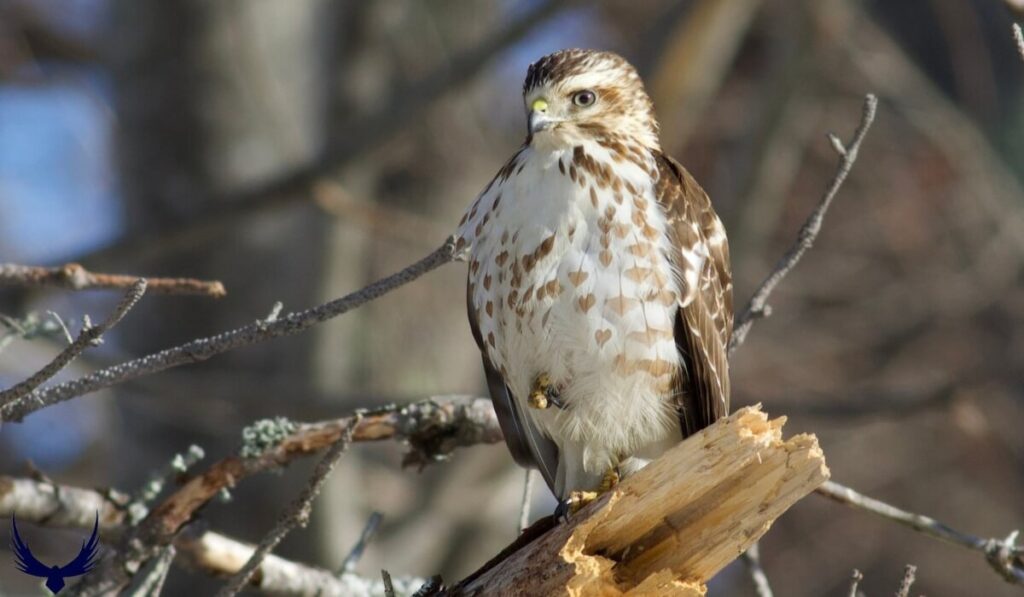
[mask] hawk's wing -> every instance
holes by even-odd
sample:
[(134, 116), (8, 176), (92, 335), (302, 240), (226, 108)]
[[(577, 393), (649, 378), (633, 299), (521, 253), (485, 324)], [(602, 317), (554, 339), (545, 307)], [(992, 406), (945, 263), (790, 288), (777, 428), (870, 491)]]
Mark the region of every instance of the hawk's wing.
[(472, 303), (472, 298), (467, 291), (468, 318), (473, 336), (481, 352), (484, 370), (493, 405), (507, 445), (515, 461), (522, 466), (539, 469), (549, 487), (554, 488), (558, 462), (558, 449), (556, 444), (539, 430), (525, 414), (521, 412), (517, 403), (499, 371), (491, 364), (477, 321), (477, 313)]
[(730, 388), (727, 349), (733, 323), (732, 287), (728, 245), (724, 229), (705, 192), (683, 167), (670, 157), (657, 153), (659, 177), (655, 188), (658, 202), (666, 215), (671, 244), (675, 248), (670, 257), (683, 293), (675, 326), (675, 339), (683, 358), (683, 369), (675, 383), (674, 392), (679, 406), (681, 426), (685, 437), (708, 425), (728, 413)]

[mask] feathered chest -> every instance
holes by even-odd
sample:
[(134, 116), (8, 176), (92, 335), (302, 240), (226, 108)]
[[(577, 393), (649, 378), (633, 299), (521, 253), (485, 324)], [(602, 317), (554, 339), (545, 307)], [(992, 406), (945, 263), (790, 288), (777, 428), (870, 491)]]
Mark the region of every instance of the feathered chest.
[(680, 289), (666, 256), (671, 249), (664, 216), (654, 197), (654, 164), (639, 153), (625, 158), (597, 144), (560, 151), (538, 152), (528, 147), (516, 154), (468, 212), (459, 232), (471, 246), (469, 291), (476, 321), (489, 358), (517, 395), (524, 395), (531, 379), (542, 371), (568, 387), (580, 378), (605, 379), (610, 375), (635, 381), (640, 379), (666, 387), (679, 364), (672, 331)]

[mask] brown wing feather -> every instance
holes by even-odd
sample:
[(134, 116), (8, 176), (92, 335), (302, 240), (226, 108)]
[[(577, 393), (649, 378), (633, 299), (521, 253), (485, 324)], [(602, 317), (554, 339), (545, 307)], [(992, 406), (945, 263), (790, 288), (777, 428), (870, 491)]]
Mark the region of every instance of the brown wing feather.
[(558, 447), (550, 438), (543, 435), (520, 411), (517, 403), (499, 371), (490, 362), (477, 320), (477, 312), (472, 303), (472, 297), (467, 284), (467, 298), (468, 318), (473, 336), (481, 352), (484, 371), (493, 405), (507, 445), (515, 461), (522, 466), (539, 469), (549, 487), (553, 490), (558, 462)]
[(676, 318), (675, 337), (685, 365), (675, 384), (675, 394), (679, 404), (681, 425), (684, 435), (690, 435), (728, 413), (730, 392), (727, 347), (733, 321), (732, 286), (728, 247), (723, 228), (705, 192), (686, 170), (670, 157), (659, 154), (657, 158), (659, 175), (656, 191), (659, 204), (665, 212), (672, 244), (675, 248), (670, 258), (677, 273), (682, 274), (690, 266), (683, 256), (684, 252), (703, 243), (707, 248), (707, 259), (703, 261), (696, 288), (683, 288), (684, 296)]

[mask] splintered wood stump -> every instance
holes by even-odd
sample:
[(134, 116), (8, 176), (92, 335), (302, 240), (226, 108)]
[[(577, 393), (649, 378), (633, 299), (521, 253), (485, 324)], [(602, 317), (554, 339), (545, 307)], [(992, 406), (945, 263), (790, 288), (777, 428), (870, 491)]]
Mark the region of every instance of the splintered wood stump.
[(686, 440), (563, 523), (530, 541), (520, 540), (481, 569), (449, 590), (448, 595), (693, 596), (705, 595), (705, 582), (757, 541), (786, 509), (829, 479), (829, 472), (815, 436), (803, 433), (783, 442), (781, 430), (786, 417), (770, 420), (757, 406), (744, 408)]

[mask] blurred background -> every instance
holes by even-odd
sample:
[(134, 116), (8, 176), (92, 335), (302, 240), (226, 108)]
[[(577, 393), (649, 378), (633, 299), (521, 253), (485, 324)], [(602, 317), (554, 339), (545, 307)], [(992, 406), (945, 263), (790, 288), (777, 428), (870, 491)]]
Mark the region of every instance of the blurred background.
[[(279, 301), (293, 311), (339, 296), (413, 261), (436, 247), (526, 134), (520, 91), (527, 64), (552, 50), (576, 46), (617, 50), (644, 75), (662, 123), (664, 148), (690, 169), (710, 194), (729, 232), (740, 307), (788, 245), (834, 172), (836, 157), (824, 133), (850, 137), (867, 91), (880, 96), (879, 116), (813, 250), (773, 296), (774, 317), (758, 324), (734, 362), (734, 405), (763, 402), (769, 413), (791, 417), (786, 431), (817, 433), (836, 481), (982, 536), (1002, 536), (1024, 524), (1024, 67), (1010, 34), (1013, 10), (1000, 0), (708, 0), (629, 2), (398, 0), (0, 0), (0, 261), (39, 265), (77, 261), (96, 271), (220, 279), (229, 291), (225, 299), (149, 295), (110, 336), (58, 379), (254, 321)], [(0, 430), (0, 474), (25, 475), (28, 461), (60, 483), (134, 490), (175, 454), (197, 443), (215, 460), (236, 449), (243, 426), (268, 415), (315, 421), (371, 406), (454, 393), (484, 394), (483, 376), (464, 313), (465, 266), (456, 263), (304, 335), (238, 351), (50, 408)], [(462, 450), (446, 463), (421, 471), (400, 469), (400, 445), (357, 445), (334, 474), (308, 529), (293, 533), (278, 551), (282, 556), (337, 569), (373, 509), (386, 517), (358, 570), (459, 579), (514, 538), (524, 477), (501, 444)], [(846, 595), (851, 569), (863, 570), (868, 595), (893, 593), (907, 562), (919, 566), (915, 595), (1017, 595), (979, 556), (810, 495), (779, 520), (762, 542), (763, 563), (778, 595)], [(117, 292), (24, 291), (0, 288), (0, 388), (25, 378), (54, 356), (64, 341), (45, 313), (53, 310), (77, 329), (86, 313), (100, 320), (120, 298)], [(304, 461), (277, 475), (249, 478), (233, 492), (234, 501), (204, 510), (210, 528), (250, 542), (258, 540), (304, 483), (313, 463)], [(220, 584), (201, 573), (175, 569), (166, 594), (209, 594)], [(34, 594), (39, 585), (16, 572), (6, 551), (0, 551), (0, 594)], [(711, 595), (753, 595), (745, 570), (734, 564), (711, 583)], [(43, 559), (75, 536), (29, 528), (25, 534)], [(534, 516), (548, 513), (555, 504), (541, 482), (533, 493)]]

